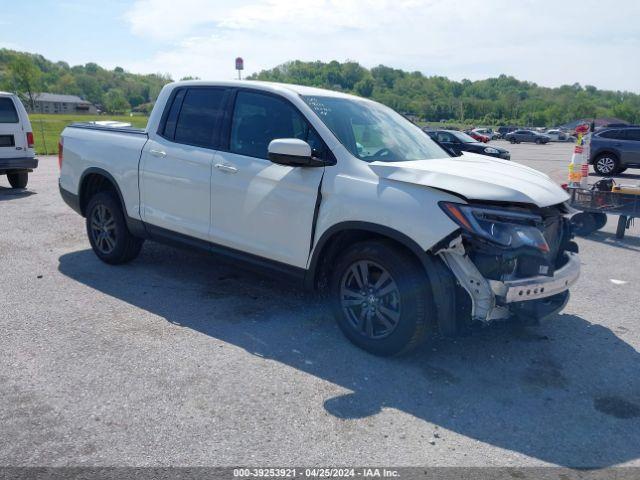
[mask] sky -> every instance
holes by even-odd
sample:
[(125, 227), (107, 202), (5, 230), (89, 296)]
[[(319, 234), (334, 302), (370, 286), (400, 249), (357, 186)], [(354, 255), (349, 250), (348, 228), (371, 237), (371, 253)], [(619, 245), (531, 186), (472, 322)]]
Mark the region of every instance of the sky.
[(0, 0), (0, 47), (42, 54), (52, 61), (64, 60), (72, 65), (94, 62), (107, 68), (118, 66), (135, 73), (169, 73), (175, 80), (189, 75), (212, 80), (235, 79), (234, 60), (238, 55), (245, 59), (245, 74), (271, 68), (290, 60), (355, 61), (368, 68), (381, 64), (427, 75), (442, 75), (456, 80), (494, 77), (502, 73), (550, 87), (576, 83), (608, 89), (640, 92), (640, 0), (583, 0), (579, 2), (531, 0), (244, 0)]

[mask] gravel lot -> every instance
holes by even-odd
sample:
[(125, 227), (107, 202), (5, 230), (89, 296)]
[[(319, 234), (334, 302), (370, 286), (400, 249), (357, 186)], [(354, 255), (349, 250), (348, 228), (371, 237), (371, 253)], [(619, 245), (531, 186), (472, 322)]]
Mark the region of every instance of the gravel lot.
[[(308, 466), (312, 465), (477, 466), (525, 466), (536, 465), (589, 466), (640, 465), (640, 420), (639, 229), (635, 226), (624, 241), (614, 239), (615, 217), (602, 231), (580, 241), (584, 271), (565, 312), (537, 327), (495, 326), (454, 341), (439, 341), (401, 359), (377, 359), (350, 345), (316, 299), (277, 281), (259, 277), (212, 257), (148, 243), (136, 262), (115, 268), (97, 261), (86, 240), (83, 220), (62, 203), (58, 191), (56, 158), (44, 156), (26, 191), (10, 191), (6, 177), (0, 177), (0, 329), (0, 465), (195, 465)], [(565, 180), (571, 144), (509, 145), (515, 160), (551, 174), (558, 183)], [(624, 176), (637, 181), (639, 169)]]

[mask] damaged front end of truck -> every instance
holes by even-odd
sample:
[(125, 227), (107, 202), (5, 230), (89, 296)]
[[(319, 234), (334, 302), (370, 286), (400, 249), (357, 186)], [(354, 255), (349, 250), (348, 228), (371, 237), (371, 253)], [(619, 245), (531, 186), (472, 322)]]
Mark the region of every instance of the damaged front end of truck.
[(453, 273), (458, 284), (456, 303), (458, 316), (464, 315), (468, 321), (485, 323), (516, 317), (536, 321), (560, 311), (568, 302), (570, 286), (576, 282), (580, 273), (580, 264), (577, 245), (572, 239), (568, 207), (563, 203), (543, 208), (529, 205), (439, 202), (440, 207), (460, 228), (441, 243), (433, 252), (440, 257)]

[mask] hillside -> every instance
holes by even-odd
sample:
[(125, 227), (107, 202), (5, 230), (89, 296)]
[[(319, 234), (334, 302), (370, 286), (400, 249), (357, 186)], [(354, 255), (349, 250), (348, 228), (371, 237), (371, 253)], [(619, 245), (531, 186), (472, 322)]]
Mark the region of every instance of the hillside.
[(28, 102), (28, 92), (47, 92), (77, 95), (97, 105), (110, 112), (125, 113), (132, 109), (147, 112), (163, 86), (172, 80), (167, 75), (151, 74), (143, 75), (126, 72), (117, 66), (114, 70), (107, 70), (91, 62), (85, 65), (71, 66), (65, 62), (53, 62), (40, 55), (0, 49), (0, 90), (17, 91)]
[(399, 111), (415, 115), (424, 120), (436, 122), (441, 120), (492, 125), (513, 123), (536, 126), (547, 126), (563, 124), (579, 118), (610, 116), (620, 118), (633, 123), (640, 123), (640, 95), (627, 92), (604, 91), (591, 86), (582, 86), (578, 83), (554, 88), (543, 87), (505, 75), (478, 81), (463, 80), (459, 82), (438, 76), (425, 76), (419, 72), (408, 72), (384, 66), (367, 69), (354, 62), (341, 63), (334, 61), (330, 63), (293, 61), (248, 77), (252, 79), (292, 83), (341, 90), (377, 100)]
[[(493, 125), (510, 123), (538, 126), (563, 124), (580, 118), (601, 117), (617, 117), (633, 123), (640, 123), (640, 94), (600, 90), (592, 86), (582, 86), (578, 83), (554, 88), (543, 87), (505, 75), (478, 81), (463, 80), (459, 82), (440, 76), (426, 76), (419, 72), (409, 72), (384, 66), (367, 69), (355, 62), (311, 62), (293, 61), (247, 77), (253, 79), (302, 84), (350, 92), (382, 102), (401, 112), (413, 114), (425, 121), (435, 122), (442, 121)], [(40, 55), (0, 49), (0, 90), (18, 91), (28, 103), (29, 93), (42, 91), (77, 95), (98, 105), (109, 113), (128, 113), (131, 109), (148, 113), (162, 86), (171, 81), (170, 76), (158, 74), (132, 74), (118, 67), (109, 71), (93, 63), (73, 67), (64, 62), (53, 62)]]

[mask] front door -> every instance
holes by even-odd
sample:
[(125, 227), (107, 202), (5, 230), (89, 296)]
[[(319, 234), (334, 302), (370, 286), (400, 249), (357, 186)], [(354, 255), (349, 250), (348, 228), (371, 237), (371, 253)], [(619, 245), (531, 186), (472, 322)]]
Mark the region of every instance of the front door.
[(228, 90), (221, 88), (191, 87), (177, 90), (174, 96), (161, 132), (154, 133), (143, 149), (140, 167), (141, 216), (146, 223), (179, 233), (204, 240), (209, 239), (211, 194), (211, 174), (214, 157), (214, 145)]
[(324, 168), (296, 167), (275, 164), (268, 160), (268, 146), (271, 140), (278, 138), (297, 138), (307, 141), (314, 151), (314, 155), (321, 157), (328, 154), (321, 139), (295, 107), (281, 96), (240, 89), (235, 100), (227, 151), (217, 151), (214, 156), (211, 190), (211, 242), (298, 267), (306, 267), (310, 246), (312, 227), (318, 191)]

